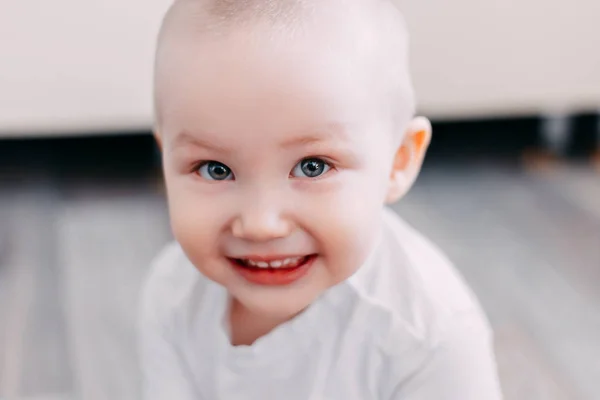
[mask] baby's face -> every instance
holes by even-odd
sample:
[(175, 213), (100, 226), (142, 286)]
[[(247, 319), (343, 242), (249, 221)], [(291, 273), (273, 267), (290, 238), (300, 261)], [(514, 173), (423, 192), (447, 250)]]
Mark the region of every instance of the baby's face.
[(177, 46), (170, 50), (162, 72), (168, 74), (160, 91), (160, 137), (163, 147), (165, 176), (173, 231), (189, 259), (205, 276), (224, 286), (235, 299), (254, 311), (280, 316), (293, 315), (306, 307), (327, 289), (351, 276), (361, 265), (369, 254), (379, 233), (381, 209), (386, 197), (395, 149), (389, 122), (379, 111), (379, 102), (369, 90), (368, 74), (353, 65), (353, 61), (310, 44), (301, 43), (278, 48), (263, 40), (256, 46), (238, 35), (221, 39)]

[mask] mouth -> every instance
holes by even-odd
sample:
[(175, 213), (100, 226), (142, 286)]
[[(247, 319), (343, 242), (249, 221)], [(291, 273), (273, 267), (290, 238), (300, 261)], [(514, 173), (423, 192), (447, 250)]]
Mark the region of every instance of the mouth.
[(318, 256), (315, 254), (314, 255), (287, 257), (260, 257), (238, 258), (229, 258), (229, 260), (238, 273), (249, 282), (260, 285), (275, 286), (289, 285), (306, 275), (312, 265)]

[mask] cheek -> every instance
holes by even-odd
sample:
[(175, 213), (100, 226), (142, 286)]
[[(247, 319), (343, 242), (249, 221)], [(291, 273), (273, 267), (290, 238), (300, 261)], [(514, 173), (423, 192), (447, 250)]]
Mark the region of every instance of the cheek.
[(215, 241), (227, 218), (226, 212), (227, 208), (223, 202), (224, 198), (223, 191), (228, 189), (222, 185), (209, 185), (190, 175), (170, 175), (166, 173), (165, 175), (169, 209), (173, 231), (178, 241), (185, 242), (192, 240), (199, 243)]
[(172, 230), (175, 237), (192, 263), (207, 275), (212, 275), (205, 270), (210, 265), (209, 261), (219, 254), (220, 236), (226, 218), (223, 207), (217, 207), (211, 197), (202, 195), (189, 190), (186, 184), (182, 184), (175, 182), (167, 182), (168, 203)]
[(311, 216), (311, 223), (307, 223), (307, 228), (320, 245), (320, 249), (327, 260), (334, 273), (344, 278), (357, 269), (368, 255), (377, 236), (381, 221), (380, 217), (383, 204), (380, 191), (381, 184), (372, 179), (372, 174), (364, 173), (365, 179), (360, 173), (349, 176), (334, 190), (316, 196), (304, 206), (310, 204), (310, 209), (305, 208), (303, 214)]
[(319, 240), (328, 269), (328, 273), (333, 277), (333, 282), (338, 283), (348, 278), (359, 269), (370, 253), (376, 239), (379, 225), (377, 223), (379, 214), (378, 209), (372, 207), (368, 210), (363, 208), (360, 212), (353, 212), (339, 208), (334, 212), (329, 213), (328, 218), (322, 220), (323, 226)]

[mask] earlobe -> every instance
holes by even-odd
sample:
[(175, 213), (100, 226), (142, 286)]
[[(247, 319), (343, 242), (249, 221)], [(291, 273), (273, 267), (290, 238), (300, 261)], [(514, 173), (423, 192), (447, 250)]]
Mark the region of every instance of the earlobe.
[(387, 204), (391, 204), (397, 201), (406, 194), (410, 185), (409, 180), (406, 174), (401, 171), (393, 171), (391, 176), (388, 190), (385, 201)]

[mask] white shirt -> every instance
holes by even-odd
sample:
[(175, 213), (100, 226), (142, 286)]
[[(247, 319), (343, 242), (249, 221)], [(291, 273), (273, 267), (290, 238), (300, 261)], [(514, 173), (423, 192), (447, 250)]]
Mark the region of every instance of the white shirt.
[(385, 209), (383, 236), (369, 259), (351, 278), (327, 291), (301, 315), (282, 325), (250, 346), (231, 346), (224, 322), (228, 298), (225, 289), (202, 276), (189, 261), (177, 244), (170, 244), (155, 261), (143, 291), (140, 327), (144, 394), (146, 400), (235, 400), (239, 399), (332, 400), (499, 400), (501, 396), (492, 347), (492, 334), (486, 319), (474, 296), (445, 257), (430, 243), (390, 211)]

